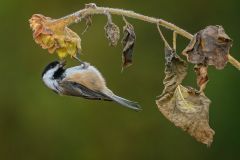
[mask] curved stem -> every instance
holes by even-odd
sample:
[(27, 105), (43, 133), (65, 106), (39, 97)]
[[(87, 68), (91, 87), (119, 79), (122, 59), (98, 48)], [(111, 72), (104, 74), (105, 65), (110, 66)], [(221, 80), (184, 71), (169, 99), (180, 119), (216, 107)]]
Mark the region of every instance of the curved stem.
[(229, 54), (228, 55), (228, 61), (235, 67), (239, 70), (240, 70), (240, 62), (238, 61), (233, 57)]
[[(57, 20), (55, 21), (60, 21), (66, 24), (67, 25), (69, 25), (73, 23), (78, 23), (83, 18), (88, 15), (101, 14), (105, 14), (106, 16), (106, 13), (123, 16), (128, 17), (135, 19), (141, 20), (149, 23), (158, 24), (166, 28), (171, 30), (180, 35), (190, 40), (194, 37), (193, 36), (192, 34), (177, 26), (169, 22), (162, 19), (146, 16), (132, 11), (120, 9), (104, 7), (97, 7), (94, 3), (92, 7), (85, 8), (74, 13), (64, 17)], [(238, 69), (240, 70), (240, 62), (239, 62), (234, 58), (230, 55), (227, 57), (229, 58), (229, 62)]]
[(74, 21), (80, 17), (80, 18), (86, 16), (86, 15), (101, 14), (106, 14), (106, 12), (110, 13), (111, 14), (129, 17), (135, 19), (141, 20), (149, 23), (158, 24), (163, 26), (167, 28), (168, 29), (175, 31), (179, 34), (189, 39), (193, 39), (193, 35), (179, 27), (169, 22), (165, 21), (165, 20), (147, 16), (131, 11), (120, 9), (111, 8), (103, 7), (97, 7), (93, 8), (86, 8), (72, 14), (64, 17), (58, 20), (62, 20), (66, 22), (66, 19), (69, 19), (68, 23), (70, 24), (75, 22)]

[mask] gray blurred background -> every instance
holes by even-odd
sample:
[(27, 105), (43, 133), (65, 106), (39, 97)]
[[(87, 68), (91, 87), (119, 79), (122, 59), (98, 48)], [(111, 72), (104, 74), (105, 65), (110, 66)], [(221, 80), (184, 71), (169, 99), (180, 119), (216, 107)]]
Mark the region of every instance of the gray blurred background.
[[(166, 160), (176, 159), (181, 160), (192, 159), (197, 160), (228, 159), (240, 159), (239, 151), (240, 141), (240, 107), (239, 102), (240, 72), (229, 64), (221, 71), (216, 70), (212, 67), (208, 68), (210, 80), (205, 93), (212, 101), (210, 109), (210, 124), (216, 132), (212, 146), (209, 148), (197, 142), (191, 137), (168, 121), (158, 110), (155, 103), (155, 97), (161, 93), (163, 89), (162, 81), (164, 77), (164, 63), (163, 44), (154, 25), (148, 24), (137, 20), (129, 19), (127, 20), (135, 26), (137, 37), (134, 54), (134, 65), (121, 73), (121, 45), (115, 48), (109, 47), (103, 28), (106, 22), (106, 16), (93, 16), (93, 23), (88, 32), (81, 36), (84, 54), (81, 58), (96, 66), (103, 74), (107, 80), (109, 87), (117, 94), (126, 98), (140, 102), (144, 110), (139, 113), (126, 109), (114, 103), (92, 101), (69, 97), (62, 97), (58, 96), (45, 87), (41, 79), (41, 73), (45, 65), (56, 59), (56, 55), (49, 55), (47, 51), (40, 48), (32, 39), (32, 32), (29, 27), (28, 20), (32, 14), (39, 13), (55, 18), (66, 15), (83, 8), (85, 3), (95, 2), (93, 1), (73, 0), (52, 0), (44, 1), (24, 0), (20, 1), (14, 0), (1, 0), (0, 5), (1, 60), (0, 67), (1, 71), (0, 108), (0, 160), (7, 160), (114, 160), (153, 160), (157, 159)], [(217, 0), (204, 0), (200, 1), (182, 0), (152, 0), (144, 1), (116, 0), (114, 1), (95, 1), (100, 6), (104, 6), (129, 9), (151, 16), (159, 17), (174, 23), (192, 33), (199, 31), (208, 25), (218, 24), (223, 26), (230, 37), (235, 41), (231, 53), (235, 58), (240, 59), (240, 2), (236, 0), (221, 1)], [(196, 87), (193, 66), (189, 64), (189, 74), (183, 84)], [(178, 41), (178, 54), (182, 51), (189, 41), (179, 36)], [(84, 30), (85, 24), (73, 24), (71, 28), (79, 34)], [(121, 27), (123, 23), (121, 17), (113, 16), (113, 21)], [(171, 31), (163, 30), (169, 41), (171, 40)], [(75, 61), (69, 59), (69, 65), (77, 65)]]

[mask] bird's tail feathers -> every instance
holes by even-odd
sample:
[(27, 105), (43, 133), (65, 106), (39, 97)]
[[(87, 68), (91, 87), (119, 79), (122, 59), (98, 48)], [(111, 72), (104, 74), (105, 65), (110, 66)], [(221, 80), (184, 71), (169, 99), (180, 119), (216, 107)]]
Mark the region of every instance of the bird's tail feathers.
[(131, 101), (118, 96), (113, 94), (111, 97), (113, 101), (114, 101), (128, 108), (132, 109), (136, 111), (141, 111), (142, 110), (140, 105), (136, 102)]

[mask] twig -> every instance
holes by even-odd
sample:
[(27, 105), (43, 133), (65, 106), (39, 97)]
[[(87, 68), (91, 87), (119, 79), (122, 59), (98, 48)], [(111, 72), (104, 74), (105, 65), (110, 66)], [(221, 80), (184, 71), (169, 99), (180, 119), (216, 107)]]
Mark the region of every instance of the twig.
[(176, 45), (177, 41), (176, 43), (177, 38), (177, 34), (175, 30), (173, 33), (173, 48), (176, 52)]
[(239, 70), (240, 70), (240, 62), (238, 61), (233, 57), (229, 54), (228, 55), (228, 61), (235, 67)]

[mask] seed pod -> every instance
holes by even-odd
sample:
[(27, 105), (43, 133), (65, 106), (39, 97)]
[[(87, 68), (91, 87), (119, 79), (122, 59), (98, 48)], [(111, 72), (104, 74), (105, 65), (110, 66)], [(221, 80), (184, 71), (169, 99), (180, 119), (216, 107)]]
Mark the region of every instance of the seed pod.
[(119, 27), (112, 22), (110, 22), (108, 21), (104, 28), (105, 30), (106, 36), (109, 41), (109, 45), (112, 46), (117, 46), (118, 42), (120, 38), (120, 31)]
[(134, 31), (134, 27), (129, 23), (125, 21), (126, 23), (126, 24), (123, 28), (123, 36), (122, 43), (124, 48), (123, 49), (123, 53), (122, 57), (123, 63), (123, 68), (125, 68), (131, 65), (132, 64), (133, 50), (136, 39), (136, 35)]
[(228, 60), (228, 57), (229, 51), (232, 45), (232, 41), (228, 35), (224, 31), (223, 27), (219, 26), (209, 26), (195, 34), (194, 37), (186, 48), (182, 53), (182, 54), (187, 56), (189, 62), (193, 63), (194, 64), (198, 64), (213, 65), (218, 69), (223, 69)]

